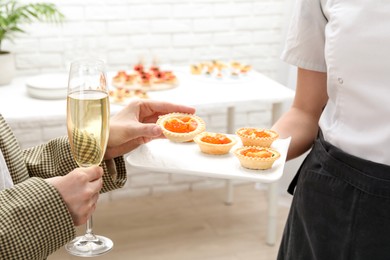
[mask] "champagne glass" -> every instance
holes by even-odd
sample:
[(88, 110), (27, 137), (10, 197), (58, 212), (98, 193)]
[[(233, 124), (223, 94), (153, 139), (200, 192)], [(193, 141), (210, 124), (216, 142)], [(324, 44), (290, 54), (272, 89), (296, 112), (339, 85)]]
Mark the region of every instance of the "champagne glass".
[[(110, 115), (109, 100), (106, 77), (105, 65), (103, 61), (94, 59), (85, 59), (77, 61), (71, 63), (69, 75), (67, 99), (67, 128), (72, 154), (75, 160), (80, 167), (87, 167), (100, 164), (104, 156), (109, 134), (109, 119)], [(91, 257), (101, 255), (112, 249), (113, 243), (110, 239), (102, 236), (95, 235), (93, 232), (92, 215), (86, 225), (86, 233), (82, 236), (77, 237), (65, 246), (66, 250), (71, 254), (86, 257)]]

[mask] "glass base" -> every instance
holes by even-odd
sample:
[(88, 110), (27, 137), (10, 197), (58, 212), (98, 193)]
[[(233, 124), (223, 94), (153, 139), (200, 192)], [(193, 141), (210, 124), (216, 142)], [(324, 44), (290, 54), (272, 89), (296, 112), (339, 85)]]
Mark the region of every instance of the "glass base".
[(77, 237), (69, 243), (65, 245), (65, 248), (70, 254), (83, 257), (90, 257), (99, 256), (104, 254), (110, 251), (113, 247), (113, 243), (110, 239), (103, 236), (94, 235), (86, 234), (87, 235)]

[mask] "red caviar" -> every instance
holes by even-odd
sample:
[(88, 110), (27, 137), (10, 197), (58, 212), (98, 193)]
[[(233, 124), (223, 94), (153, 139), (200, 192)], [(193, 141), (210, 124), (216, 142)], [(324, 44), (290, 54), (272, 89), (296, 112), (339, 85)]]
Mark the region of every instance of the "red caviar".
[(264, 130), (259, 130), (249, 129), (244, 132), (246, 135), (258, 137), (261, 138), (268, 137), (272, 136), (269, 133)]
[(190, 117), (185, 117), (181, 118), (173, 118), (166, 121), (164, 125), (165, 129), (166, 129), (172, 132), (181, 133), (188, 133), (193, 131), (197, 129), (198, 124), (195, 120)]
[(231, 142), (231, 140), (224, 135), (222, 134), (217, 134), (213, 136), (209, 135), (207, 135), (201, 138), (201, 141), (208, 143), (215, 144), (227, 144)]
[(250, 157), (263, 158), (269, 158), (274, 156), (274, 154), (266, 149), (250, 148), (249, 149), (243, 150), (241, 153), (242, 155)]

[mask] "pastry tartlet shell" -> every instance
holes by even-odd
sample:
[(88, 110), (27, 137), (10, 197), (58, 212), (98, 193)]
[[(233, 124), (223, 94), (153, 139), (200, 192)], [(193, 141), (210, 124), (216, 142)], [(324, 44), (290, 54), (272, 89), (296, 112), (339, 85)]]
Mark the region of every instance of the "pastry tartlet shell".
[[(276, 160), (280, 158), (280, 153), (274, 149), (268, 147), (250, 146), (245, 146), (243, 147), (237, 148), (234, 152), (234, 154), (239, 160), (242, 166), (249, 169), (258, 170), (264, 170), (272, 168), (273, 165)], [(243, 151), (252, 148), (261, 149), (265, 149), (271, 152), (275, 155), (273, 157), (267, 158), (254, 157), (246, 156), (240, 153)]]
[[(187, 142), (192, 141), (195, 136), (201, 133), (205, 130), (205, 123), (203, 119), (197, 116), (192, 114), (182, 113), (171, 113), (160, 116), (156, 123), (156, 124), (160, 126), (162, 130), (165, 137), (170, 140), (174, 142)], [(198, 125), (197, 126), (197, 127), (194, 131), (186, 133), (178, 133), (167, 130), (164, 125), (165, 121), (166, 121), (173, 118), (182, 118), (185, 117), (190, 117), (196, 121)]]
[(218, 133), (206, 132), (202, 132), (194, 137), (194, 142), (197, 143), (200, 149), (203, 153), (215, 155), (221, 155), (229, 153), (231, 149), (237, 142), (236, 138), (224, 134), (229, 140), (230, 138), (231, 142), (226, 144), (214, 144), (205, 142), (201, 140), (204, 136), (210, 135), (212, 136), (217, 134)]
[[(249, 127), (243, 127), (245, 128), (240, 128), (236, 131), (236, 135), (239, 136), (244, 146), (255, 146), (266, 147), (270, 147), (273, 142), (277, 139), (278, 139), (279, 135), (278, 133), (272, 130), (266, 129), (257, 128)], [(244, 134), (245, 130), (249, 130), (264, 131), (271, 134), (271, 136), (269, 137), (255, 137)]]

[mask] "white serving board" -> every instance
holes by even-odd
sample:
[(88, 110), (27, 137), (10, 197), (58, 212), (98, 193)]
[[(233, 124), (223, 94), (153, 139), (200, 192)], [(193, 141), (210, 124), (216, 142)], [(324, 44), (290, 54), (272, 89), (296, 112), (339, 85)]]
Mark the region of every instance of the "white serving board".
[[(282, 177), (288, 149), (292, 137), (284, 139), (279, 139), (274, 142), (271, 147), (279, 151), (281, 155), (279, 159), (275, 161), (271, 169), (265, 170), (251, 170), (242, 167), (238, 159), (233, 153), (235, 149), (243, 145), (240, 141), (233, 147), (229, 154), (223, 155), (209, 155), (201, 152), (198, 145), (194, 142), (184, 143), (175, 143), (165, 139), (159, 139), (143, 145), (129, 153), (126, 159), (129, 165), (136, 168), (158, 172), (193, 175), (207, 177), (244, 180), (256, 182), (270, 183), (278, 180)], [(238, 140), (238, 136), (233, 136)]]

